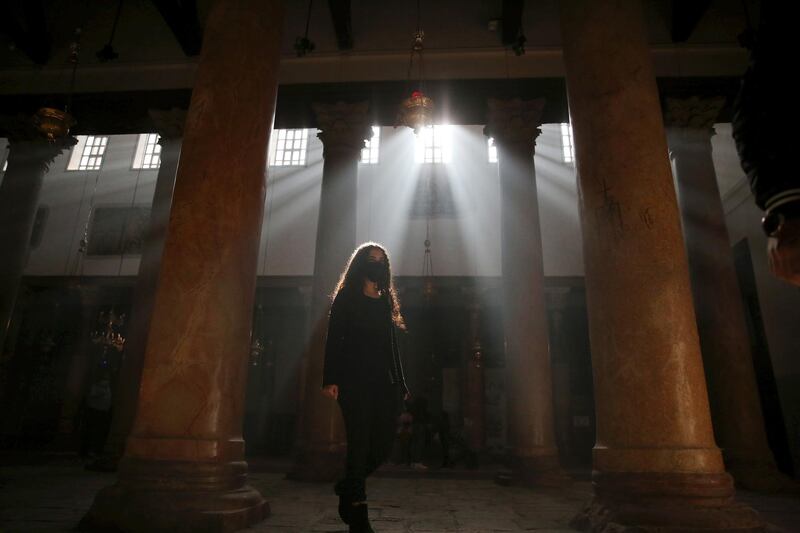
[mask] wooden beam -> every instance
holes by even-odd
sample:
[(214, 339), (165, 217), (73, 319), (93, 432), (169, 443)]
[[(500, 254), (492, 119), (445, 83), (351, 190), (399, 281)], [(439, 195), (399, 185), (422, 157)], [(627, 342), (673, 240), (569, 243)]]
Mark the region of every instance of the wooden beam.
[(202, 42), (202, 33), (197, 14), (196, 0), (151, 0), (173, 33), (186, 56), (195, 56), (199, 54)]
[(508, 46), (514, 44), (520, 31), (524, 2), (523, 0), (503, 0), (502, 29), (502, 44)]
[(710, 0), (673, 0), (672, 5), (672, 19), (671, 36), (672, 42), (685, 42), (688, 40), (710, 5)]
[(330, 0), (328, 2), (337, 39), (338, 47), (339, 50), (348, 50), (353, 48), (353, 42), (351, 16), (351, 4), (350, 0)]

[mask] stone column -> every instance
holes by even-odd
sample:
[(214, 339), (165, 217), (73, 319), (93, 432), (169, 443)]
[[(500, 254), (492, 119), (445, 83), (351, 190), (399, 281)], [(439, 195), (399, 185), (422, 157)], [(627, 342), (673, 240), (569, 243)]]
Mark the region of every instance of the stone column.
[(135, 417), (148, 331), (153, 310), (159, 271), (169, 216), (183, 133), (186, 111), (178, 108), (167, 111), (153, 110), (149, 113), (160, 137), (159, 142), (161, 146), (160, 162), (148, 226), (144, 239), (139, 269), (135, 286), (126, 343), (116, 389), (112, 422), (103, 455), (92, 466), (99, 470), (115, 471), (122, 454)]
[(468, 307), (469, 318), (466, 383), (465, 414), (465, 424), (467, 432), (467, 440), (470, 450), (478, 453), (484, 449), (486, 440), (485, 435), (484, 382), (484, 374), (485, 354), (480, 337), (480, 306), (477, 302)]
[(289, 478), (310, 481), (330, 481), (338, 477), (342, 472), (346, 440), (343, 423), (337, 402), (321, 394), (324, 348), (331, 294), (346, 263), (356, 246), (357, 179), (360, 151), (371, 136), (367, 102), (352, 104), (340, 102), (334, 104), (314, 104), (324, 160), (314, 267), (314, 282), (311, 295), (310, 330), (304, 365), (303, 401), (300, 410), (297, 450)]
[(560, 484), (566, 481), (559, 465), (554, 429), (551, 366), (548, 339), (548, 324), (545, 303), (542, 244), (534, 163), (535, 140), (539, 134), (544, 100), (500, 100), (490, 99), (486, 134), (494, 139), (498, 154), (501, 194), (501, 258), (503, 274), (503, 316), (508, 386), (509, 438), (515, 481), (529, 484)]
[(570, 457), (572, 448), (571, 437), (572, 420), (570, 414), (570, 406), (573, 393), (570, 389), (571, 373), (571, 368), (573, 357), (567, 331), (566, 319), (570, 289), (566, 287), (552, 287), (547, 289), (547, 308), (550, 316), (549, 329), (551, 360), (552, 367), (554, 428), (560, 456), (566, 460)]
[(0, 128), (8, 135), (10, 147), (7, 162), (8, 166), (0, 186), (0, 248), (3, 258), (0, 262), (0, 351), (3, 350), (14, 307), (19, 286), (28, 257), (29, 245), (43, 180), (54, 158), (77, 143), (75, 137), (65, 137), (50, 143), (34, 129), (29, 119), (20, 118), (3, 118)]
[(740, 487), (755, 490), (779, 490), (790, 482), (778, 473), (767, 440), (742, 299), (740, 293), (721, 199), (712, 157), (711, 139), (714, 121), (725, 102), (724, 98), (695, 98), (667, 99), (665, 117), (670, 155), (674, 166), (685, 244), (687, 250), (697, 324), (706, 377), (715, 437), (722, 451), (726, 466)]
[(597, 417), (597, 439), (594, 451), (594, 496), (592, 504), (574, 525), (586, 529), (638, 528), (681, 531), (701, 529), (756, 530), (761, 525), (754, 511), (735, 505), (732, 479), (724, 470), (721, 454), (714, 441), (686, 261), (657, 88), (646, 37), (641, 4), (636, 0), (563, 0), (559, 3), (567, 86), (575, 140), (588, 307)]
[(246, 485), (247, 473), (242, 435), (242, 419), (256, 277), (259, 238), (263, 217), (267, 144), (276, 100), (283, 5), (279, 0), (218, 0), (210, 10), (204, 31), (204, 41), (187, 118), (145, 356), (135, 420), (115, 484), (100, 491), (82, 525), (99, 529), (233, 531), (262, 520), (270, 509), (258, 491)]

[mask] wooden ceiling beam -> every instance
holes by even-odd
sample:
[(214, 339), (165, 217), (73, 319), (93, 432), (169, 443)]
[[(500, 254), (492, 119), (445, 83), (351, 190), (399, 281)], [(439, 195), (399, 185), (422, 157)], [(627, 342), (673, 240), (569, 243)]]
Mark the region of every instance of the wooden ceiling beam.
[(338, 47), (339, 50), (348, 50), (353, 48), (352, 22), (351, 11), (351, 0), (329, 0), (328, 4), (330, 9), (334, 28), (336, 34)]
[(671, 38), (673, 42), (685, 42), (689, 39), (708, 8), (710, 4), (710, 0), (673, 0), (672, 7)]
[(198, 20), (196, 0), (151, 0), (172, 32), (186, 56), (197, 56), (200, 52), (202, 41), (202, 30)]

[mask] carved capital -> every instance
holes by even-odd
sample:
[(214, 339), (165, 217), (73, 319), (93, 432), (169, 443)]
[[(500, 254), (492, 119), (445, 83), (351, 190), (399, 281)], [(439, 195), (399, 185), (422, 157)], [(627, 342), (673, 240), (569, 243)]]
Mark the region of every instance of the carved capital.
[(712, 132), (713, 125), (725, 103), (725, 97), (702, 97), (695, 96), (688, 98), (665, 98), (664, 121), (666, 127), (694, 129)]
[(21, 114), (13, 116), (0, 116), (0, 135), (8, 138), (10, 146), (24, 142), (34, 142), (37, 144), (49, 145), (58, 151), (55, 156), (62, 150), (73, 146), (78, 142), (73, 136), (67, 136), (57, 139), (53, 142), (49, 142), (45, 136), (36, 128), (32, 117)]
[(159, 134), (161, 140), (170, 140), (183, 138), (184, 132), (184, 128), (187, 114), (187, 110), (178, 108), (173, 108), (169, 110), (148, 109), (148, 114), (155, 127), (155, 131)]
[(59, 138), (52, 142), (48, 141), (35, 127), (30, 117), (19, 115), (13, 117), (5, 116), (0, 118), (0, 132), (9, 139), (9, 169), (21, 163), (25, 165), (34, 165), (38, 171), (46, 172), (54, 159), (64, 151), (71, 149), (77, 142), (77, 138), (70, 136)]
[(540, 127), (545, 101), (544, 99), (524, 100), (517, 98), (509, 100), (502, 100), (491, 98), (488, 101), (487, 124), (484, 129), (484, 134), (494, 139), (496, 145), (516, 146), (529, 148), (533, 153), (536, 139), (541, 132)]
[(317, 137), (322, 141), (324, 148), (323, 153), (324, 157), (332, 153), (349, 153), (358, 154), (364, 146), (365, 141), (373, 137), (368, 112), (369, 102), (352, 103), (338, 102), (334, 104), (313, 103), (312, 107), (316, 115), (319, 132)]

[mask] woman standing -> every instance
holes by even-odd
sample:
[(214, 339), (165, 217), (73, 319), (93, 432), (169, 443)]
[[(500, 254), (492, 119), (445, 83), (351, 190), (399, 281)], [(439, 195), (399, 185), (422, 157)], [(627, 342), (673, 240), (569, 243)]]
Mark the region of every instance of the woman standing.
[(405, 381), (394, 329), (405, 329), (392, 278), (388, 255), (383, 247), (375, 243), (365, 243), (354, 251), (333, 294), (327, 334), (322, 389), (323, 394), (337, 400), (345, 422), (347, 449), (344, 478), (336, 483), (335, 491), (339, 498), (339, 515), (349, 525), (351, 533), (373, 532), (368, 520), (365, 481), (389, 456), (394, 438), (396, 418), (399, 413), (399, 396), (406, 400), (410, 397)]

